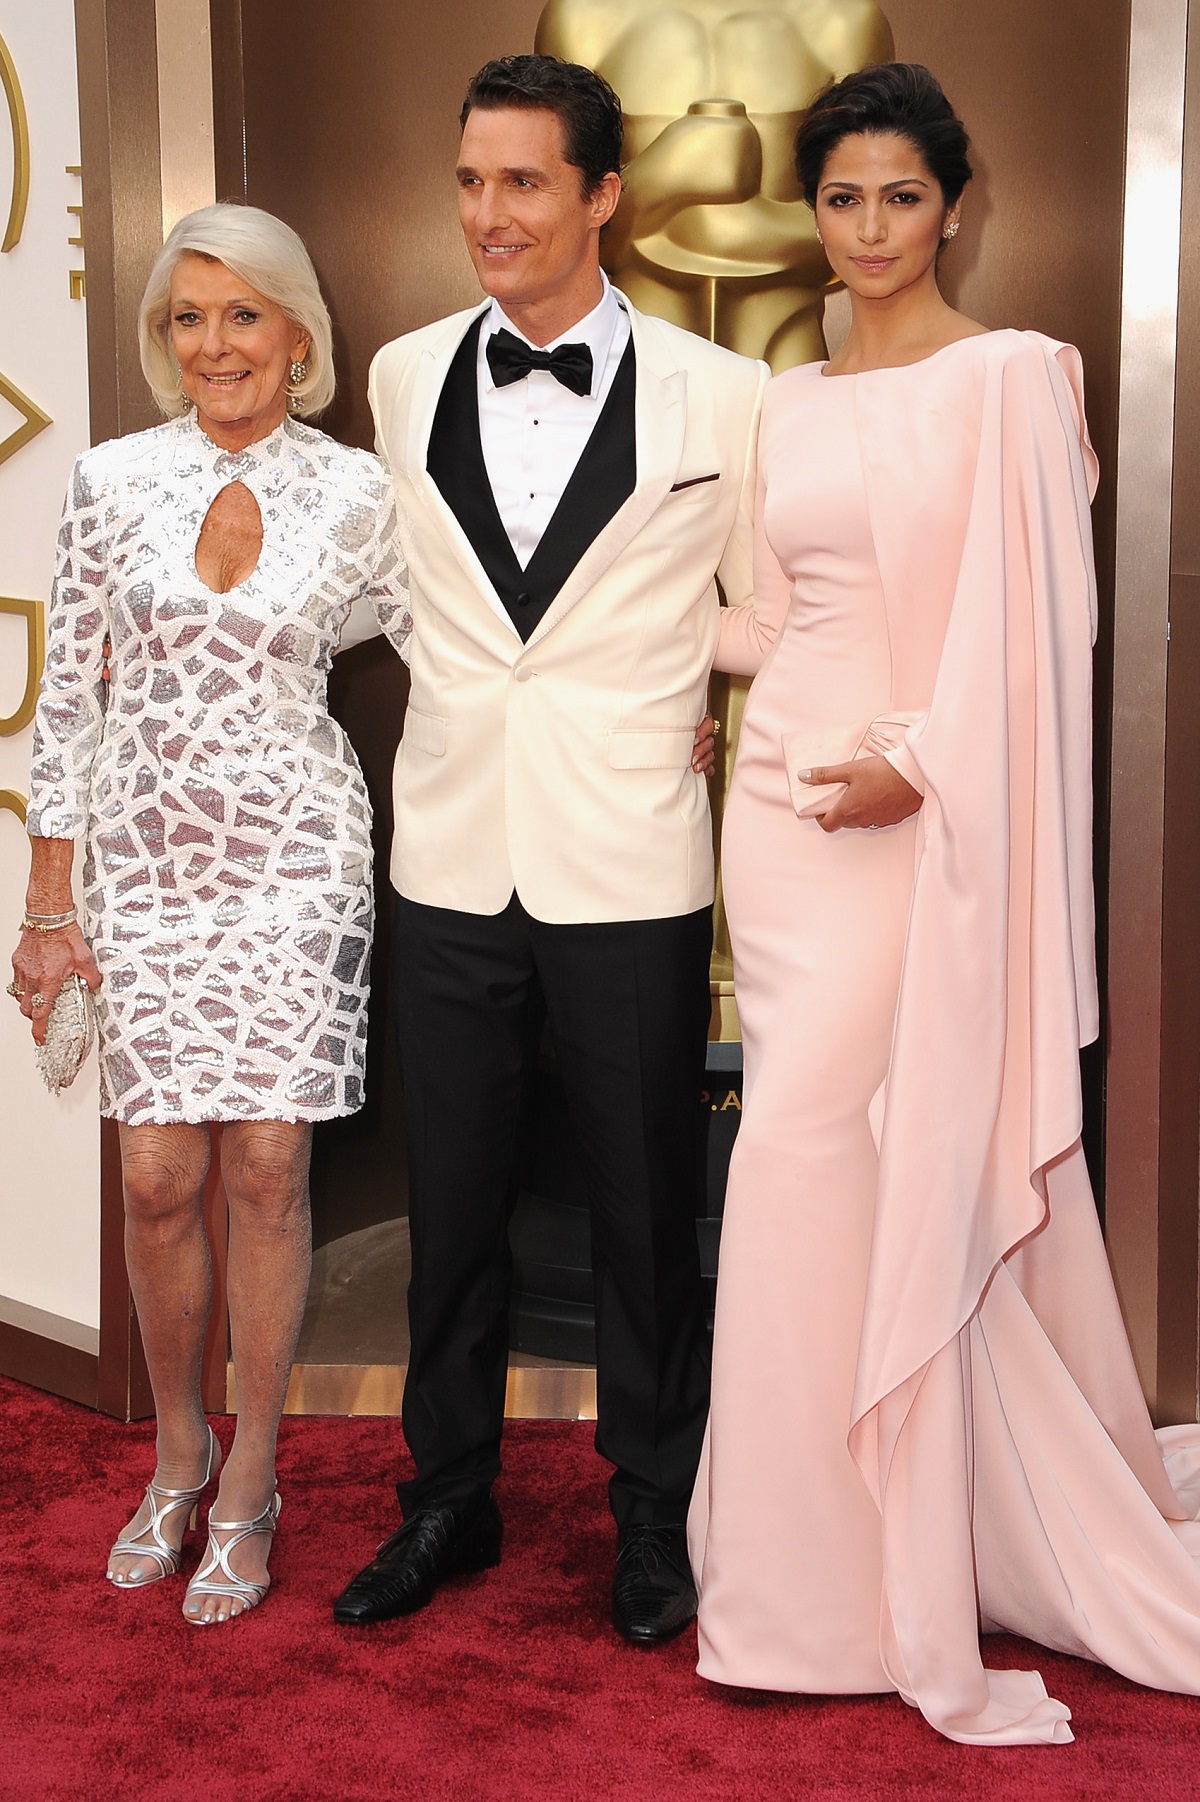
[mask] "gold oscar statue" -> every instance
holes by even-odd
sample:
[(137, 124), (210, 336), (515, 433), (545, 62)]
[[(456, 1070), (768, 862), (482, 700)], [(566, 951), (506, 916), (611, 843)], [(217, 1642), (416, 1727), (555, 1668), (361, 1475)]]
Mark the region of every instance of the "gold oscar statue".
[[(638, 307), (781, 370), (825, 355), (820, 316), (830, 272), (794, 174), (793, 145), (803, 111), (826, 81), (895, 54), (890, 26), (875, 0), (549, 0), (539, 20), (535, 49), (597, 69), (621, 97), (625, 123), (624, 193), (602, 247), (606, 270)], [(711, 702), (724, 724), (714, 779), (714, 829), (719, 832), (746, 691), (743, 681), (715, 676)], [(713, 1038), (739, 1038), (729, 942), (718, 878), (713, 967)]]

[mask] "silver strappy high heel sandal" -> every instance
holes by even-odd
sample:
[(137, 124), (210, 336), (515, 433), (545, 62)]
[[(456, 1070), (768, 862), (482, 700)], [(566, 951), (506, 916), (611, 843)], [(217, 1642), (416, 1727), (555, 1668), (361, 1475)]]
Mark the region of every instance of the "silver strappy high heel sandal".
[[(221, 1522), (209, 1517), (208, 1525), (209, 1535), (204, 1560), (188, 1586), (184, 1603), (185, 1618), (192, 1624), (203, 1625), (219, 1623), (187, 1612), (188, 1604), (199, 1597), (211, 1596), (241, 1603), (238, 1614), (247, 1612), (261, 1602), (270, 1586), (270, 1579), (258, 1582), (241, 1577), (231, 1569), (228, 1559), (232, 1551), (245, 1540), (259, 1533), (274, 1535), (281, 1510), (281, 1498), (277, 1492), (261, 1514), (252, 1521)], [(229, 1534), (222, 1545), (217, 1543), (214, 1533)], [(231, 1612), (225, 1619), (238, 1618)]]
[[(181, 1548), (171, 1544), (163, 1532), (164, 1524), (183, 1508), (189, 1511), (185, 1532), (196, 1525), (199, 1500), (216, 1475), (220, 1461), (220, 1446), (210, 1425), (206, 1476), (198, 1487), (187, 1489), (169, 1489), (150, 1481), (143, 1496), (152, 1509), (149, 1520), (134, 1533), (122, 1534), (110, 1549), (107, 1577), (115, 1586), (124, 1589), (142, 1587), (174, 1575), (180, 1567)], [(151, 1558), (159, 1567), (152, 1574), (135, 1577), (114, 1573), (110, 1565), (114, 1557)]]

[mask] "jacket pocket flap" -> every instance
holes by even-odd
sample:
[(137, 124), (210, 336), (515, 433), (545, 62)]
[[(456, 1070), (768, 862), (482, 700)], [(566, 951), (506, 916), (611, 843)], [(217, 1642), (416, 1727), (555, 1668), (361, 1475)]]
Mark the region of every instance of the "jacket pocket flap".
[(608, 732), (608, 759), (610, 766), (616, 769), (684, 769), (691, 765), (695, 735), (691, 728), (646, 729), (616, 728)]
[(443, 717), (431, 715), (415, 709), (410, 706), (406, 712), (403, 736), (404, 745), (421, 751), (433, 756), (443, 756), (445, 752), (447, 722)]

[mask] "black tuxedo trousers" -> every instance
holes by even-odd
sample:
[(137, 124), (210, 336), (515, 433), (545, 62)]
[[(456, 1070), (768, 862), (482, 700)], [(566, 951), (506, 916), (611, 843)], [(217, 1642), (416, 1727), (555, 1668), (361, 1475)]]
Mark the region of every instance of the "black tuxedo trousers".
[(506, 1381), (511, 1273), (507, 1227), (516, 1192), (521, 1129), (543, 1026), (548, 1023), (590, 1192), (597, 1344), (598, 1451), (615, 1466), (609, 1497), (618, 1525), (683, 1523), (693, 1486), (708, 1406), (708, 1348), (696, 1232), (700, 1106), (709, 1006), (710, 912), (647, 921), (559, 925), (533, 920), (515, 895), (501, 914), (483, 917), (397, 899), (393, 970), (410, 1145), (412, 1280), (409, 1295), (411, 1351), (403, 1404), (403, 1429), (419, 1474), (397, 1488), (406, 1517), (422, 1506), (474, 1501), (498, 1474)]

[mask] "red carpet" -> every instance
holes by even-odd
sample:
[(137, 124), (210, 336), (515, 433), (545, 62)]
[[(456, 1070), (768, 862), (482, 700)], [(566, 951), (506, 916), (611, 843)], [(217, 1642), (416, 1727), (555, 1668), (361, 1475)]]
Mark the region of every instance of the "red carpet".
[[(4, 1450), (0, 1492), (0, 1797), (89, 1802), (286, 1802), (341, 1798), (476, 1801), (546, 1797), (558, 1802), (756, 1801), (760, 1798), (971, 1798), (973, 1802), (1060, 1802), (1103, 1797), (1190, 1802), (1200, 1793), (1200, 1701), (1145, 1692), (1102, 1670), (1010, 1641), (990, 1641), (989, 1662), (1037, 1666), (1075, 1714), (1076, 1745), (975, 1752), (944, 1742), (896, 1698), (819, 1700), (720, 1690), (696, 1678), (692, 1635), (655, 1654), (621, 1644), (605, 1620), (612, 1544), (601, 1465), (584, 1424), (513, 1423), (499, 1493), (509, 1535), (500, 1569), (453, 1585), (411, 1621), (364, 1630), (334, 1628), (327, 1610), (332, 1594), (391, 1526), (396, 1429), (382, 1420), (286, 1419), (279, 1466), (284, 1509), (273, 1567), (276, 1587), (252, 1617), (229, 1629), (195, 1630), (181, 1620), (182, 1578), (124, 1595), (102, 1581), (105, 1553), (152, 1467), (150, 1424), (128, 1427), (0, 1379)], [(217, 1423), (226, 1446), (232, 1422)]]

